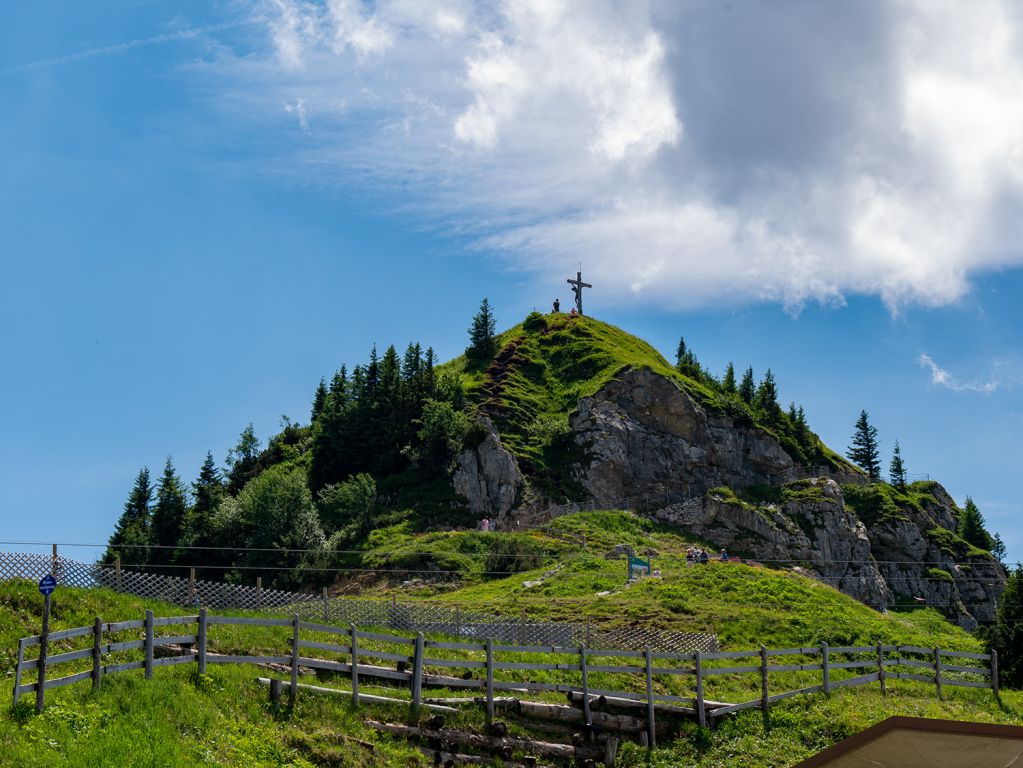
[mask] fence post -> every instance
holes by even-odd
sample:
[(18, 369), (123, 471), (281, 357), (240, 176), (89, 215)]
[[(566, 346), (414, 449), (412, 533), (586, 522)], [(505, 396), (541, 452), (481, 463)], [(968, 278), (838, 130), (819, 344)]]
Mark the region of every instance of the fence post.
[(939, 699), (943, 700), (943, 695), (941, 675), (941, 669), (940, 648), (936, 646), (933, 651), (935, 682), (937, 694)]
[(581, 682), (583, 701), (583, 708), (584, 720), (591, 739), (593, 731), (589, 730), (592, 724), (589, 695), (588, 674), (588, 669), (585, 646), (580, 646), (579, 651), (580, 660)]
[(51, 569), (50, 573), (56, 577), (58, 569), (58, 545), (54, 543), (52, 546), (52, 554)]
[(646, 679), (647, 708), (648, 726), (648, 745), (651, 750), (656, 748), (656, 738), (655, 715), (653, 692), (652, 667), (652, 661), (650, 648), (648, 645), (644, 650)]
[(293, 632), (292, 635), (292, 648), (290, 689), (289, 695), (290, 701), (293, 707), (297, 697), (299, 668), (299, 615), (294, 613), (292, 623)]
[(706, 716), (704, 699), (702, 661), (700, 651), (696, 651), (695, 656), (696, 692), (696, 699), (698, 723), (700, 727), (706, 727)]
[(329, 613), (328, 592), (327, 587), (323, 587), (321, 593), (323, 612), (323, 619), (325, 623), (329, 621)]
[(485, 644), (486, 658), (486, 720), (488, 727), (494, 719), (494, 691), (493, 668), (493, 642), (492, 638), (488, 637)]
[(102, 643), (103, 627), (101, 617), (95, 617), (93, 632), (93, 647), (92, 658), (93, 662), (92, 677), (92, 686), (94, 692), (98, 692), (101, 688), (102, 666)]
[(188, 589), (188, 602), (190, 606), (195, 604), (196, 586), (195, 587), (196, 574), (195, 567), (191, 567), (189, 572)]
[(20, 694), (19, 690), (21, 682), (22, 666), (24, 659), (24, 639), (19, 639), (18, 644), (18, 650), (17, 663), (15, 671), (15, 676), (13, 696), (13, 704), (17, 705), (19, 700)]
[(998, 655), (998, 651), (992, 648), (990, 656), (990, 680), (993, 693), (996, 699), (999, 698)]
[(39, 646), (38, 669), (36, 699), (36, 710), (37, 714), (42, 712), (45, 702), (45, 689), (46, 667), (48, 648), (49, 620), (51, 595), (46, 595), (45, 598), (42, 629)]
[(412, 703), (411, 710), (413, 718), (417, 720), (420, 713), (423, 670), (424, 642), (424, 637), (422, 632), (418, 632), (416, 637), (414, 650), (412, 679), (411, 683)]
[(257, 610), (262, 608), (262, 577), (257, 575), (256, 582), (256, 606)]
[(350, 627), (351, 665), (352, 695), (353, 706), (358, 706), (359, 702), (359, 690), (357, 636), (357, 631), (356, 626), (353, 622)]
[(122, 586), (121, 560), (118, 554), (115, 558), (115, 574), (116, 590), (120, 592), (123, 591)]
[(144, 663), (145, 675), (145, 679), (151, 679), (153, 674), (154, 646), (155, 642), (154, 633), (154, 616), (153, 611), (147, 609), (145, 620), (145, 658)]
[(197, 642), (198, 646), (197, 657), (198, 675), (206, 675), (207, 626), (207, 611), (205, 607), (201, 607), (199, 613)]
[(826, 696), (830, 696), (830, 668), (829, 647), (826, 642), (822, 642), (821, 646), (822, 664), (822, 681), (823, 691)]
[(766, 646), (761, 645), (760, 652), (761, 662), (760, 666), (761, 676), (761, 708), (765, 715), (767, 715), (769, 708), (768, 675), (768, 656)]
[(878, 672), (878, 676), (881, 694), (886, 696), (886, 678), (884, 664), (883, 646), (879, 643), (877, 646)]

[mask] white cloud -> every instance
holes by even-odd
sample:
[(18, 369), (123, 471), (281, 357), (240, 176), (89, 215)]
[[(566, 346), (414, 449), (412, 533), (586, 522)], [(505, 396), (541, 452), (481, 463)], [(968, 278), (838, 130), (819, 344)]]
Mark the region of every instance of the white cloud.
[(1008, 369), (1004, 363), (997, 363), (991, 377), (986, 381), (962, 381), (940, 366), (927, 354), (921, 354), (919, 358), (920, 366), (930, 371), (932, 384), (946, 388), (955, 392), (965, 392), (985, 394), (990, 394), (1000, 389), (1013, 386), (1017, 377)]
[(308, 117), (304, 99), (298, 97), (294, 104), (285, 104), (283, 108), (286, 113), (291, 114), (296, 114), (300, 128), (307, 133), (309, 129)]
[(478, 246), (545, 280), (582, 260), (607, 301), (645, 301), (675, 307), (767, 300), (797, 308), (808, 301), (841, 302), (848, 293), (878, 295), (894, 310), (908, 303), (943, 305), (963, 298), (976, 274), (1023, 263), (1023, 26), (1010, 1), (861, 3), (825, 13), (813, 2), (790, 7), (747, 6), (735, 11), (701, 0), (684, 5), (648, 0), (505, 0), (499, 3), (332, 0), (272, 0), (268, 33), (274, 52), (264, 61), (222, 59), (219, 69), (246, 98), (292, 104), (298, 92), (318, 115), (315, 145), (305, 142), (280, 165), (322, 180), (348, 179), (397, 190), (430, 221), (466, 234)]

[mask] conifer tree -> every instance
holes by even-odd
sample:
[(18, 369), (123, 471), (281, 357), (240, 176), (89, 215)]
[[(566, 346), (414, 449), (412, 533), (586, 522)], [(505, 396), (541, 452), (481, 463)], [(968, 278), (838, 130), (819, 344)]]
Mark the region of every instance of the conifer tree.
[(1003, 686), (1017, 688), (1023, 685), (1023, 566), (1017, 564), (1015, 569), (1010, 572), (1006, 586), (999, 599), (996, 621), (989, 635), (989, 646), (998, 651), (1000, 680)]
[(684, 337), (680, 337), (676, 351), (676, 368), (681, 370), (686, 359), (687, 354), (687, 350)]
[(795, 424), (797, 439), (801, 446), (808, 448), (810, 447), (811, 439), (806, 419), (805, 412), (802, 406), (798, 406), (796, 413)]
[(493, 355), (495, 348), (495, 340), (496, 322), (487, 298), (483, 298), (477, 313), (474, 317), (468, 332), (470, 339), (470, 343), (466, 350), (466, 354), (470, 359), (478, 361), (486, 360)]
[(756, 394), (756, 388), (752, 366), (749, 366), (745, 372), (738, 388), (738, 392), (741, 399), (746, 403), (752, 405)]
[(107, 549), (103, 558), (103, 563), (112, 564), (119, 555), (126, 565), (143, 565), (148, 561), (151, 538), (150, 523), (150, 508), (153, 493), (148, 467), (143, 467), (139, 472), (123, 511), (109, 540)]
[(175, 470), (170, 456), (166, 460), (164, 472), (157, 485), (156, 500), (152, 515), (152, 543), (154, 547), (151, 560), (155, 565), (167, 565), (173, 560), (174, 548), (178, 545), (187, 509), (187, 503), (182, 483)]
[(993, 543), (991, 548), (991, 552), (999, 562), (1003, 564), (1006, 553), (1006, 546), (998, 533), (995, 533), (993, 537)]
[(851, 445), (846, 454), (851, 461), (865, 471), (872, 482), (876, 482), (880, 480), (881, 465), (878, 444), (878, 429), (869, 423), (869, 415), (864, 409), (861, 413), (857, 421)]
[(986, 529), (981, 512), (971, 497), (967, 497), (962, 512), (959, 517), (958, 530), (959, 536), (972, 545), (981, 549), (990, 551), (994, 542)]
[(329, 392), (326, 385), (325, 379), (321, 377), (320, 381), (316, 389), (311, 409), (311, 422), (315, 422), (324, 409)]
[(727, 366), (725, 373), (722, 380), (722, 387), (725, 393), (736, 393), (736, 380), (734, 367), (732, 362), (730, 361)]
[(196, 481), (192, 484), (194, 504), (187, 510), (179, 539), (179, 547), (173, 559), (176, 564), (206, 566), (229, 564), (230, 560), (219, 553), (211, 550), (193, 550), (189, 547), (211, 547), (215, 545), (213, 540), (214, 534), (213, 516), (223, 500), (225, 493), (222, 479), (213, 457), (212, 452), (208, 452)]
[(770, 368), (766, 371), (762, 380), (756, 391), (755, 400), (755, 406), (764, 416), (769, 423), (773, 423), (777, 421), (780, 410), (777, 399), (778, 395), (778, 391), (773, 374)]
[(258, 472), (258, 459), (261, 449), (261, 442), (256, 435), (251, 421), (240, 435), (237, 444), (229, 451), (225, 460), (228, 477), (228, 491), (233, 494), (238, 492), (250, 478)]
[(900, 447), (898, 440), (896, 440), (894, 446), (893, 453), (889, 469), (889, 477), (891, 485), (904, 492), (906, 488), (906, 473)]

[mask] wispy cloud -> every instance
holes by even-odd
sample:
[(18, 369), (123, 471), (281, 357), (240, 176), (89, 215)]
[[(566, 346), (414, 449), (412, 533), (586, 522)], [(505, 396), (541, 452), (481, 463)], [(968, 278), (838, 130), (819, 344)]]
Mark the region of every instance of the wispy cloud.
[(920, 366), (930, 371), (932, 384), (946, 388), (955, 392), (963, 392), (989, 394), (1001, 389), (1013, 386), (1018, 382), (1018, 378), (1015, 374), (1005, 363), (997, 362), (990, 376), (986, 381), (982, 380), (964, 381), (958, 378), (940, 366), (928, 354), (921, 354), (919, 358)]
[(308, 132), (309, 128), (308, 117), (304, 99), (298, 97), (294, 104), (285, 104), (283, 108), (286, 113), (290, 114), (294, 113), (297, 117), (300, 126), (303, 131)]
[(581, 261), (610, 301), (654, 303), (675, 308), (776, 301), (795, 309), (808, 302), (841, 303), (848, 294), (879, 295), (893, 310), (913, 302), (934, 307), (961, 300), (977, 274), (1023, 264), (1023, 112), (1023, 19), (1013, 0), (862, 2), (825, 10), (817, 3), (743, 5), (741, 12), (715, 2), (664, 3), (657, 0), (437, 0), (429, 4), (406, 0), (252, 0), (268, 44), (261, 54), (225, 55), (211, 72), (229, 96), (250, 102), (238, 113), (279, 119), (280, 104), (294, 104), (297, 93), (317, 119), (316, 136), (297, 145), (276, 141), (280, 167), (318, 184), (374, 185), (420, 207), (426, 220), (468, 234), (471, 243), (540, 279), (549, 280)]
[(86, 49), (62, 56), (41, 59), (0, 69), (0, 75), (44, 69), (95, 57), (115, 54), (136, 48), (159, 44), (186, 40), (257, 23), (254, 19), (181, 30), (134, 40)]

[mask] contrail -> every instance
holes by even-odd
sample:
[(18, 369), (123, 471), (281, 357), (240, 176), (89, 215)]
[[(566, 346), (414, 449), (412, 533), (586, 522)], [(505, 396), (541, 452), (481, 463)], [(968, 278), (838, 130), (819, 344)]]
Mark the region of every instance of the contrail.
[(109, 55), (144, 46), (191, 39), (202, 35), (239, 27), (254, 23), (250, 21), (239, 21), (178, 31), (130, 41), (92, 48), (62, 56), (38, 60), (6, 68), (0, 70), (1, 75), (47, 68), (98, 56)]

